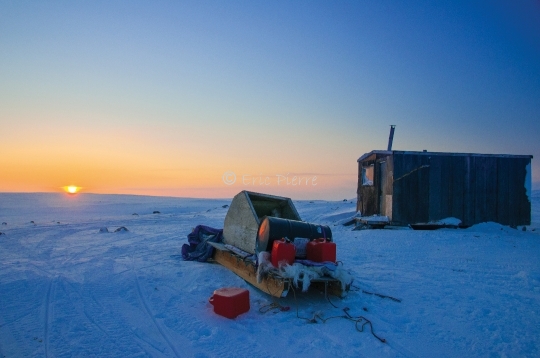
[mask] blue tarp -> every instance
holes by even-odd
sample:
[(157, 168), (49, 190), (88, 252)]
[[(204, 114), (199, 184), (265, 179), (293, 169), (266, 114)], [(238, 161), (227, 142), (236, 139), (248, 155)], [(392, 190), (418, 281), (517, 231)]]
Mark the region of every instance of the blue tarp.
[(188, 236), (188, 240), (189, 244), (184, 244), (182, 247), (182, 256), (184, 260), (204, 262), (212, 256), (214, 248), (207, 242), (214, 242), (218, 243), (222, 241), (223, 231), (222, 229), (217, 229), (202, 225), (197, 225)]

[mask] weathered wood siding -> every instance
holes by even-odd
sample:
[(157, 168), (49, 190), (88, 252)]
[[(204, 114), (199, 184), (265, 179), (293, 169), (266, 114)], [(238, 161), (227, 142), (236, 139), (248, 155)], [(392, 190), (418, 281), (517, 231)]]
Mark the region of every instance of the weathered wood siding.
[(455, 217), (461, 220), (464, 225), (471, 225), (482, 222), (491, 221), (513, 226), (530, 224), (531, 211), (529, 199), (526, 193), (525, 182), (527, 174), (526, 169), (532, 158), (528, 156), (507, 156), (467, 154), (394, 152), (393, 211), (392, 220), (397, 223), (408, 224), (440, 220), (449, 217)]
[(379, 169), (380, 182), (379, 201), (379, 214), (383, 216), (388, 216), (392, 221), (392, 208), (393, 186), (393, 156), (388, 156), (377, 161)]

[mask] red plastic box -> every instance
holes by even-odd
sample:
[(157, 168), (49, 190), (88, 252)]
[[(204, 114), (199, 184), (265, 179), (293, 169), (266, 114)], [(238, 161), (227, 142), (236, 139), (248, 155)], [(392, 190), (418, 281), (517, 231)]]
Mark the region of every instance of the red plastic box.
[(320, 239), (316, 239), (311, 241), (307, 244), (306, 249), (307, 259), (316, 262), (324, 262), (328, 261), (336, 263), (336, 245), (334, 242), (330, 242), (323, 238)]
[(235, 318), (239, 315), (249, 311), (250, 307), (249, 298), (249, 291), (245, 289), (233, 287), (226, 287), (215, 290), (209, 301), (214, 307), (214, 312), (220, 315), (231, 319)]
[(285, 241), (285, 238), (280, 240), (276, 240), (273, 242), (271, 256), (271, 261), (274, 267), (278, 267), (284, 264), (292, 265), (295, 261), (296, 251), (294, 244)]

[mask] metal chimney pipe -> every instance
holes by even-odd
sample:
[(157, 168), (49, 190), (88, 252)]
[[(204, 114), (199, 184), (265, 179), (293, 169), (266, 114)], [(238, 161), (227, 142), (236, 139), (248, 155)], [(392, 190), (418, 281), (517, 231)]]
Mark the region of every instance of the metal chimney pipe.
[(386, 150), (391, 151), (392, 149), (393, 140), (395, 128), (397, 126), (393, 125), (390, 125), (391, 128), (390, 131), (388, 143), (388, 149)]

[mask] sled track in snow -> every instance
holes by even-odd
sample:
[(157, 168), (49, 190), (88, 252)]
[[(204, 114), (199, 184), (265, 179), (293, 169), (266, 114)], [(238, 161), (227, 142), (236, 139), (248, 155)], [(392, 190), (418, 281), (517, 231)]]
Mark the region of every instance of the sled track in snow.
[(151, 319), (155, 326), (158, 330), (160, 334), (173, 352), (176, 357), (181, 357), (181, 356), (176, 349), (168, 337), (162, 329), (156, 320), (149, 307), (147, 301), (144, 297), (141, 289), (139, 280), (137, 276), (136, 272), (134, 272), (136, 281), (137, 291), (139, 298), (142, 303), (145, 310), (147, 314)]
[[(82, 288), (78, 288), (72, 283), (67, 283), (64, 287), (66, 291), (66, 296), (72, 297), (76, 296), (80, 299), (71, 300), (72, 303), (82, 302), (82, 305), (76, 305), (73, 319), (76, 319), (87, 322), (92, 328), (88, 332), (89, 336), (94, 338), (91, 344), (81, 345), (80, 349), (85, 351), (83, 354), (88, 356), (93, 355), (100, 356), (104, 353), (109, 356), (133, 356), (141, 353), (144, 349), (137, 341), (133, 342), (125, 332), (125, 322), (118, 318), (117, 311), (110, 308), (117, 303), (105, 294), (110, 290), (110, 286), (104, 285), (93, 285)], [(97, 295), (105, 301), (105, 305), (101, 303), (96, 296)], [(140, 351), (135, 350), (135, 346), (139, 347)], [(90, 346), (97, 343), (100, 347), (95, 346)]]
[(49, 326), (51, 319), (51, 315), (52, 313), (50, 308), (51, 302), (51, 292), (53, 291), (53, 287), (55, 282), (55, 278), (52, 278), (48, 286), (47, 293), (45, 299), (45, 304), (44, 327), (44, 336), (43, 341), (44, 343), (45, 357), (49, 357)]

